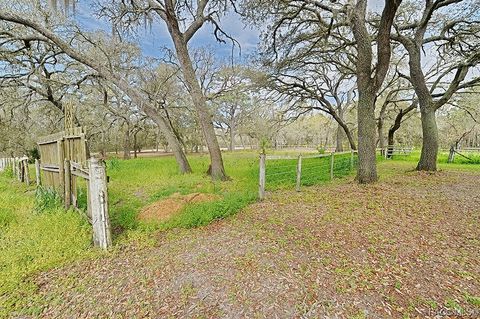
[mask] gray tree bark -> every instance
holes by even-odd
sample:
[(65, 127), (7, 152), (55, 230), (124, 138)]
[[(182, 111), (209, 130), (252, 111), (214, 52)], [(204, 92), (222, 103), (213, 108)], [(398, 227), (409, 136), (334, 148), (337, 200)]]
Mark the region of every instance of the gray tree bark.
[(430, 171), (436, 171), (437, 169), (438, 144), (438, 129), (436, 119), (435, 109), (431, 108), (421, 108), (422, 133), (423, 131), (422, 143), (423, 141), (420, 160), (417, 166), (417, 170)]
[[(355, 8), (352, 8), (352, 29), (357, 45), (357, 51), (358, 55), (356, 64), (357, 84), (359, 94), (359, 98), (357, 110), (358, 122), (358, 152), (359, 162), (357, 174), (357, 178), (358, 182), (363, 184), (376, 182), (378, 180), (376, 160), (376, 131), (375, 108), (376, 94), (383, 82), (388, 71), (391, 55), (390, 35), (393, 21), (401, 1), (390, 0), (386, 0), (379, 26), (376, 44), (378, 60), (375, 68), (372, 67), (372, 58), (373, 54), (370, 36), (366, 24), (367, 4), (367, 0), (357, 0)], [(374, 75), (372, 77), (373, 69), (375, 69)]]
[(210, 154), (211, 165), (208, 172), (214, 180), (224, 180), (228, 179), (225, 171), (221, 152), (215, 132), (212, 119), (212, 115), (209, 110), (206, 103), (206, 98), (203, 93), (197, 79), (189, 53), (186, 39), (180, 30), (174, 7), (171, 1), (166, 1), (166, 17), (167, 27), (174, 43), (175, 48), (182, 71), (185, 82), (193, 101), (198, 119), (202, 128), (203, 134)]
[(130, 138), (130, 129), (128, 125), (127, 127), (124, 134), (124, 138), (123, 153), (123, 159), (126, 160), (130, 159), (131, 158), (130, 153), (130, 145), (131, 147)]

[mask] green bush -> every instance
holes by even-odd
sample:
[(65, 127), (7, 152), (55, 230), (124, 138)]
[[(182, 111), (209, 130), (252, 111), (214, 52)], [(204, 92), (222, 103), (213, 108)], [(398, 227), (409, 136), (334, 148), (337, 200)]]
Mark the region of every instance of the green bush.
[(42, 187), (37, 187), (35, 195), (35, 211), (41, 213), (51, 209), (55, 209), (61, 207), (62, 203), (62, 199), (59, 195), (54, 189)]
[(29, 159), (29, 163), (34, 163), (35, 161), (35, 159), (40, 159), (40, 153), (38, 148), (33, 148), (28, 150), (27, 151), (27, 155)]
[(318, 153), (320, 154), (324, 154), (326, 153), (326, 149), (322, 146), (320, 144), (317, 148)]

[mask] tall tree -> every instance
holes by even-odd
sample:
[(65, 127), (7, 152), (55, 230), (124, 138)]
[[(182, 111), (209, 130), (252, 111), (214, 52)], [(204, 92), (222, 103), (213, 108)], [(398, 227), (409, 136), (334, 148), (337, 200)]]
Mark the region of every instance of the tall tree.
[(376, 147), (375, 138), (376, 134), (375, 111), (375, 104), (377, 93), (382, 85), (389, 68), (391, 53), (390, 35), (393, 22), (401, 0), (385, 0), (385, 4), (378, 27), (378, 32), (376, 36), (377, 62), (373, 66), (373, 52), (370, 34), (367, 27), (367, 0), (358, 0), (353, 8), (351, 6), (352, 14), (352, 29), (355, 40), (358, 56), (356, 62), (356, 68), (357, 84), (359, 95), (357, 112), (358, 120), (358, 126), (359, 164), (357, 177), (360, 183), (370, 183), (378, 180), (376, 165)]
[(107, 6), (102, 10), (111, 20), (118, 30), (135, 26), (144, 21), (154, 21), (155, 16), (161, 18), (165, 23), (174, 45), (175, 52), (183, 74), (183, 78), (193, 103), (209, 151), (211, 163), (209, 171), (213, 179), (223, 180), (227, 179), (220, 149), (213, 124), (212, 114), (207, 105), (207, 99), (202, 90), (192, 60), (188, 44), (197, 32), (207, 23), (213, 24), (215, 37), (220, 41), (224, 41), (219, 35), (227, 36), (220, 27), (218, 19), (231, 1), (225, 0), (221, 1), (207, 0), (184, 0), (180, 1), (170, 0), (134, 0), (130, 1), (118, 0)]
[[(376, 141), (375, 100), (389, 68), (391, 53), (390, 35), (393, 19), (402, 0), (386, 0), (383, 11), (380, 15), (373, 13), (367, 17), (367, 0), (334, 1), (286, 0), (277, 1), (259, 0), (247, 1), (246, 11), (253, 21), (263, 14), (268, 17), (263, 21), (269, 21), (273, 16), (273, 23), (268, 25), (273, 32), (272, 40), (266, 45), (272, 45), (275, 55), (277, 46), (284, 42), (278, 40), (288, 39), (284, 51), (287, 55), (291, 53), (297, 57), (299, 65), (303, 62), (303, 58), (313, 53), (317, 57), (316, 64), (333, 64), (341, 74), (353, 74), (357, 79), (358, 102), (358, 141), (359, 163), (357, 179), (360, 183), (369, 183), (377, 181), (376, 158)], [(375, 62), (372, 48), (376, 48), (376, 60)]]
[[(39, 19), (34, 15), (31, 17), (26, 17), (13, 10), (7, 6), (0, 9), (0, 21), (23, 26), (27, 29), (20, 29), (16, 28), (17, 32), (8, 34), (9, 37), (20, 43), (45, 42), (57, 46), (62, 52), (78, 62), (92, 69), (101, 77), (112, 83), (129, 96), (129, 98), (151, 118), (155, 121), (164, 134), (174, 154), (178, 164), (181, 173), (186, 173), (191, 172), (191, 168), (189, 164), (180, 142), (175, 135), (170, 123), (150, 105), (142, 90), (136, 87), (118, 71), (110, 57), (111, 52), (105, 49), (106, 45), (100, 40), (95, 40), (91, 38), (76, 27), (73, 35), (70, 39), (66, 40), (63, 34), (57, 34), (46, 22)], [(110, 43), (110, 48), (117, 51), (122, 49), (122, 43), (114, 41)], [(31, 10), (39, 10), (39, 8), (35, 8)]]
[[(426, 0), (422, 10), (417, 3), (411, 2), (401, 15), (395, 25), (395, 33), (392, 38), (401, 43), (408, 53), (410, 74), (408, 78), (414, 87), (419, 103), (422, 122), (423, 141), (420, 159), (416, 170), (436, 171), (437, 167), (437, 160), (439, 143), (436, 116), (436, 111), (449, 102), (453, 95), (460, 90), (480, 84), (480, 77), (472, 75), (469, 71), (480, 63), (480, 21), (480, 5), (478, 1), (462, 0)], [(428, 78), (424, 69), (429, 64), (421, 61), (428, 57), (437, 61), (434, 67), (440, 70), (435, 78)], [(438, 53), (432, 57), (433, 52)]]

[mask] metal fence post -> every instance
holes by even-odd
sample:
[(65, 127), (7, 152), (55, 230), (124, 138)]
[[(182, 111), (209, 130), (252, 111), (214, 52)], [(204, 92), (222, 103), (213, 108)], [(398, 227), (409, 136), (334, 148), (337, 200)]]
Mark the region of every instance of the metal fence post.
[(333, 180), (334, 178), (334, 157), (335, 153), (333, 152), (331, 153), (330, 162), (330, 179)]
[(259, 196), (260, 200), (263, 200), (265, 197), (265, 186), (266, 178), (265, 180), (266, 164), (266, 155), (264, 154), (260, 154), (259, 167)]
[(296, 191), (299, 192), (300, 190), (301, 185), (301, 181), (302, 163), (302, 156), (300, 155), (299, 154), (297, 163), (296, 178)]

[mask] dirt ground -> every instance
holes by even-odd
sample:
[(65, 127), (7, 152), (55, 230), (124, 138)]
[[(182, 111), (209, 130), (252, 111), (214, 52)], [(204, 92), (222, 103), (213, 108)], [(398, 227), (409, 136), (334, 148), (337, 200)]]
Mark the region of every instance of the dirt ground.
[(178, 214), (187, 204), (213, 201), (220, 198), (218, 195), (202, 193), (194, 193), (183, 195), (176, 193), (167, 198), (155, 202), (149, 205), (142, 209), (138, 215), (138, 220), (149, 221), (164, 221), (176, 214)]
[(372, 186), (362, 186), (346, 181), (303, 189), (300, 193), (289, 191), (270, 194), (267, 200), (253, 205), (232, 218), (198, 229), (169, 231), (158, 235), (158, 246), (138, 249), (132, 246), (102, 259), (82, 262), (42, 274), (35, 280), (39, 287), (39, 298), (30, 305), (42, 310), (41, 318), (331, 318), (479, 318), (480, 311), (480, 172), (450, 171), (433, 174), (405, 172), (406, 166), (396, 167), (397, 173)]

